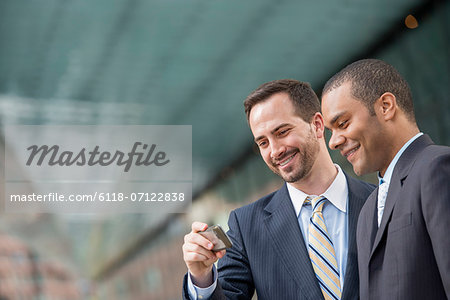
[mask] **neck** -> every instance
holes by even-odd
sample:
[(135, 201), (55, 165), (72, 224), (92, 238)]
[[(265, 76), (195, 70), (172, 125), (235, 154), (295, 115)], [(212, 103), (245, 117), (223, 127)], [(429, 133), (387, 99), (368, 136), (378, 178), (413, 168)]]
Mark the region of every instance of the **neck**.
[(386, 158), (386, 162), (383, 166), (379, 171), (383, 177), (389, 165), (392, 161), (397, 153), (398, 153), (405, 143), (406, 143), (413, 137), (420, 132), (417, 125), (409, 123), (404, 126), (397, 126), (396, 130), (392, 129), (388, 131), (393, 133), (389, 139), (392, 143), (390, 148), (388, 160)]

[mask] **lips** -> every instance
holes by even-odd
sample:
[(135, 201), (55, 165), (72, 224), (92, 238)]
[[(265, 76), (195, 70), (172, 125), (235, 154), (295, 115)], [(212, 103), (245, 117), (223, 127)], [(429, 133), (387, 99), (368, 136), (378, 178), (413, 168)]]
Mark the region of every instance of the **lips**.
[(285, 157), (280, 160), (277, 160), (277, 162), (274, 162), (273, 165), (275, 166), (279, 166), (283, 168), (284, 167), (288, 165), (293, 159), (297, 153), (297, 151), (293, 151), (293, 152), (286, 154)]
[(295, 155), (291, 156), (287, 159), (279, 163), (279, 165), (283, 167), (283, 166), (287, 165), (293, 158), (294, 156)]
[(342, 151), (341, 154), (348, 159), (358, 150), (359, 150), (360, 146), (361, 145), (357, 146), (347, 151)]

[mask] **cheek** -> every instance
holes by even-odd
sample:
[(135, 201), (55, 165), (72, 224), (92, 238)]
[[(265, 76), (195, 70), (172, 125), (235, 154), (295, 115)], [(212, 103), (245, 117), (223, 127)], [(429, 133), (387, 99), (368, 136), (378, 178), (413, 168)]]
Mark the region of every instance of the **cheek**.
[(380, 133), (378, 131), (378, 127), (377, 129), (376, 124), (371, 125), (373, 126), (367, 128), (366, 131), (361, 133), (361, 134), (364, 138), (366, 144), (371, 148), (377, 148), (377, 144), (379, 144), (380, 143), (379, 138)]
[(365, 140), (370, 140), (370, 138), (368, 138), (367, 130), (362, 130), (364, 129), (360, 126), (357, 126), (357, 124), (350, 124), (346, 129), (344, 134), (343, 134), (347, 139), (354, 140), (358, 140), (361, 142), (363, 142)]
[(367, 144), (371, 144), (376, 143), (379, 138), (382, 129), (379, 124), (376, 118), (366, 118), (368, 119), (363, 119), (359, 121), (359, 125), (355, 129), (355, 133), (356, 135), (361, 137)]
[(270, 151), (266, 149), (260, 149), (260, 154), (263, 159), (267, 165), (268, 164), (271, 162), (270, 154)]

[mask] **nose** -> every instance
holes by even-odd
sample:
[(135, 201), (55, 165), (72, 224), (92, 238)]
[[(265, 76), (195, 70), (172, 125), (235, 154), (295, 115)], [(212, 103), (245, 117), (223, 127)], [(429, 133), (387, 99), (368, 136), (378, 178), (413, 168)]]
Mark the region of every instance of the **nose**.
[(337, 132), (332, 132), (331, 139), (330, 137), (329, 144), (329, 148), (333, 150), (339, 149), (339, 148), (343, 143), (344, 145), (345, 139), (342, 135)]
[(271, 144), (271, 153), (270, 155), (272, 159), (277, 159), (283, 156), (286, 151), (286, 148), (284, 144), (277, 141), (272, 141)]

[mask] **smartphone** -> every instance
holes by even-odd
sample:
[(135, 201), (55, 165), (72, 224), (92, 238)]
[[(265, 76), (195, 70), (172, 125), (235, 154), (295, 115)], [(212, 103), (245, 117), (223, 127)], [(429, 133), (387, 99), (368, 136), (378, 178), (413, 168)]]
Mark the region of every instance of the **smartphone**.
[(218, 251), (230, 248), (232, 247), (232, 243), (231, 241), (225, 232), (220, 225), (216, 225), (208, 227), (205, 231), (203, 231), (198, 233), (202, 235), (206, 238), (211, 241), (214, 246), (212, 250), (213, 251)]

